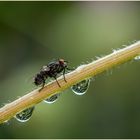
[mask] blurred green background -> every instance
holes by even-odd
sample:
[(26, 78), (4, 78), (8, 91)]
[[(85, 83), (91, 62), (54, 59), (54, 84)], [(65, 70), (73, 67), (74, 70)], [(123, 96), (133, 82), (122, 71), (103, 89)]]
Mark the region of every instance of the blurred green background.
[[(33, 84), (32, 78), (40, 69), (44, 65), (54, 58), (64, 58), (70, 62), (70, 67), (76, 67), (81, 64), (89, 62), (97, 56), (101, 56), (111, 53), (113, 49), (122, 48), (126, 45), (132, 44), (136, 40), (140, 40), (140, 2), (0, 2), (0, 91), (0, 106), (12, 101), (24, 95), (30, 91), (36, 88)], [(92, 82), (88, 91), (85, 95), (81, 96), (76, 95), (69, 89), (64, 92), (56, 103), (50, 105), (43, 102), (37, 105), (32, 117), (27, 123), (21, 123), (13, 119), (6, 123), (0, 125), (0, 138), (140, 138), (140, 74), (140, 61), (132, 61), (97, 76), (94, 82)]]

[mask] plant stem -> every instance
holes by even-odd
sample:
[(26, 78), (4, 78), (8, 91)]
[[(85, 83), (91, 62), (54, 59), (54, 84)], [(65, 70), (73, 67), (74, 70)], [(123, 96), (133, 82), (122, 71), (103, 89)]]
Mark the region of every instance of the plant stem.
[(2, 123), (8, 120), (14, 116), (17, 113), (29, 107), (33, 106), (37, 104), (48, 97), (64, 90), (81, 81), (87, 78), (89, 78), (101, 73), (113, 67), (121, 64), (132, 59), (137, 56), (140, 55), (140, 41), (137, 42), (127, 47), (116, 51), (106, 56), (99, 59), (88, 64), (82, 65), (80, 66), (75, 70), (65, 75), (67, 82), (64, 81), (63, 76), (59, 77), (58, 80), (61, 86), (61, 89), (55, 81), (49, 83), (40, 91), (37, 89), (12, 102), (4, 106), (0, 109), (0, 123)]

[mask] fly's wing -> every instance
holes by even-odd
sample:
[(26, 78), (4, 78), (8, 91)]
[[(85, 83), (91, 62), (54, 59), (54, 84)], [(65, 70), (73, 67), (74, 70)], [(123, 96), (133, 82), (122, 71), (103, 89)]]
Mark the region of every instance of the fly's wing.
[(47, 66), (49, 69), (50, 67), (50, 72), (53, 73), (57, 73), (57, 72), (59, 68), (59, 63), (57, 61), (54, 61), (50, 62)]
[(41, 70), (42, 71), (49, 71), (51, 69), (47, 66), (43, 66)]

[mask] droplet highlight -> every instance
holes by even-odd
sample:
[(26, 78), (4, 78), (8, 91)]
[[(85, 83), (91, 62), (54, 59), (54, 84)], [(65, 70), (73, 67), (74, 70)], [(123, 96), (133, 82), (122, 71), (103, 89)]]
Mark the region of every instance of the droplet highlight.
[(140, 60), (140, 54), (139, 56), (137, 56), (133, 59), (136, 60)]
[(24, 122), (28, 121), (31, 117), (35, 108), (34, 106), (29, 108), (28, 108), (24, 110), (17, 114), (16, 114), (15, 118), (20, 122)]
[(90, 83), (90, 79), (86, 79), (72, 86), (71, 88), (74, 93), (78, 95), (82, 95), (86, 93), (89, 87)]
[(50, 97), (44, 100), (45, 103), (51, 104), (57, 101), (59, 96), (60, 96), (60, 94), (57, 94), (53, 95)]

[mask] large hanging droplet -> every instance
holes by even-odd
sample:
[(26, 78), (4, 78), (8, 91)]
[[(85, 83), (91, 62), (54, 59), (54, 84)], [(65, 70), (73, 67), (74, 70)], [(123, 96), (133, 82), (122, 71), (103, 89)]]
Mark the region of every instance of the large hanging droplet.
[(29, 120), (30, 119), (35, 108), (34, 106), (29, 108), (28, 108), (24, 110), (17, 114), (16, 114), (15, 118), (19, 121), (21, 122), (25, 122)]
[(74, 93), (78, 95), (82, 95), (86, 93), (89, 87), (90, 83), (90, 79), (86, 79), (72, 86), (71, 88)]
[(140, 54), (139, 56), (137, 56), (133, 59), (136, 60), (140, 60)]
[(45, 103), (51, 104), (57, 101), (59, 96), (60, 96), (60, 94), (57, 94), (53, 95), (50, 97), (44, 100)]

